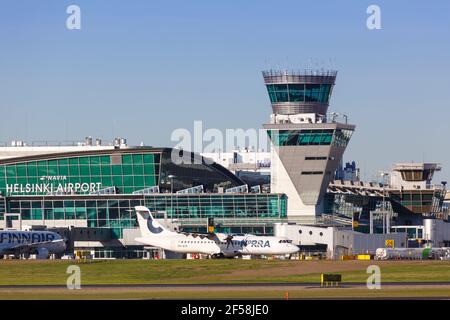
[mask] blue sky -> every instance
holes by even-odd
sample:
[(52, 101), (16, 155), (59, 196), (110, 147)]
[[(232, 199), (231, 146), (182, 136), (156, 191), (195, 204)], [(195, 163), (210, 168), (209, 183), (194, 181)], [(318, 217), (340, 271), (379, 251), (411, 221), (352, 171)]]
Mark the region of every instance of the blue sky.
[[(329, 110), (347, 113), (357, 128), (345, 156), (345, 160), (357, 160), (365, 179), (372, 179), (377, 171), (388, 169), (396, 161), (437, 161), (445, 168), (438, 178), (450, 178), (449, 116), (450, 102), (450, 1), (233, 1), (15, 1), (0, 0), (0, 141), (22, 140), (79, 140), (88, 135), (110, 141), (115, 136), (126, 137), (132, 145), (144, 141), (147, 145), (162, 146), (173, 145), (169, 136), (175, 128), (193, 128), (193, 120), (202, 120), (204, 128), (260, 128), (262, 123), (268, 122), (271, 109), (260, 71), (269, 68), (334, 68), (339, 72)], [(372, 3), (381, 7), (382, 30), (369, 31), (366, 27), (366, 9)], [(66, 7), (76, 3), (81, 9), (81, 30), (68, 31), (65, 26), (67, 16)]]

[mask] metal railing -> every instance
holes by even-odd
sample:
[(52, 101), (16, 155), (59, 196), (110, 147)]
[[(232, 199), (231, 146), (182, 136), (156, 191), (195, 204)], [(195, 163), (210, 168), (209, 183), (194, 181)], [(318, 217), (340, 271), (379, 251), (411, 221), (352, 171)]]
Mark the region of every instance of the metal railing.
[(311, 69), (283, 70), (270, 69), (268, 70), (262, 71), (263, 77), (284, 76), (323, 76), (336, 77), (337, 75), (337, 71), (335, 70), (315, 69)]

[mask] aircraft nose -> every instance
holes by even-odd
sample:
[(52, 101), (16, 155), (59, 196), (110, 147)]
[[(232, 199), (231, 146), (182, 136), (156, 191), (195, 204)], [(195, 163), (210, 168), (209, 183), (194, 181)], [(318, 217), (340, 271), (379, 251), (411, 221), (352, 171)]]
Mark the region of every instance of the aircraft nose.
[(293, 244), (290, 244), (290, 250), (292, 254), (295, 253), (299, 251), (299, 247)]

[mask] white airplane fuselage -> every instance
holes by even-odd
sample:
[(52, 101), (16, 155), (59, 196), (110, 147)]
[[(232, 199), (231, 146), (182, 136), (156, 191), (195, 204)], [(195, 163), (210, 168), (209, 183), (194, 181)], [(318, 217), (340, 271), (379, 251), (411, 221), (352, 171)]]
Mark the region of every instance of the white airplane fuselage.
[(269, 236), (243, 235), (237, 235), (231, 236), (224, 234), (207, 234), (181, 233), (167, 230), (155, 220), (153, 218), (148, 208), (141, 206), (137, 206), (136, 210), (141, 233), (141, 237), (134, 239), (137, 241), (144, 244), (180, 253), (197, 253), (211, 255), (222, 255), (228, 257), (242, 255), (286, 255), (295, 253), (299, 251), (298, 247), (286, 238)]
[[(211, 240), (205, 236), (203, 239), (198, 236), (187, 235), (178, 233), (157, 237), (146, 237), (136, 238), (136, 241), (149, 245), (180, 253), (198, 253), (210, 255), (221, 254), (225, 256), (248, 255), (284, 255), (291, 254), (298, 252), (298, 248), (285, 238), (277, 237), (248, 235), (240, 236), (233, 236), (232, 240), (228, 241), (225, 240), (221, 241), (217, 239)], [(218, 238), (226, 239), (226, 235), (217, 234)]]

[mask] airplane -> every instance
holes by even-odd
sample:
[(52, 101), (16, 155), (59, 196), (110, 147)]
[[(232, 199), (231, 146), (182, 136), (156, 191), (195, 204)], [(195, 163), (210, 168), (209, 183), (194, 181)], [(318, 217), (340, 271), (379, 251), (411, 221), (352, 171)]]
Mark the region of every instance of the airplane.
[(178, 232), (170, 231), (166, 229), (154, 219), (149, 209), (144, 206), (136, 206), (135, 208), (141, 233), (141, 237), (135, 239), (137, 242), (175, 252), (182, 253), (196, 253), (209, 255), (212, 258), (230, 258), (245, 255), (290, 255), (299, 251), (299, 248), (286, 238), (282, 237), (246, 235), (229, 235), (221, 233), (203, 234)]
[(11, 254), (17, 256), (21, 254), (36, 254), (36, 259), (47, 259), (52, 254), (57, 254), (64, 253), (66, 248), (66, 240), (64, 239), (57, 233), (48, 231), (21, 231), (12, 230), (8, 231), (0, 231), (0, 257)]

